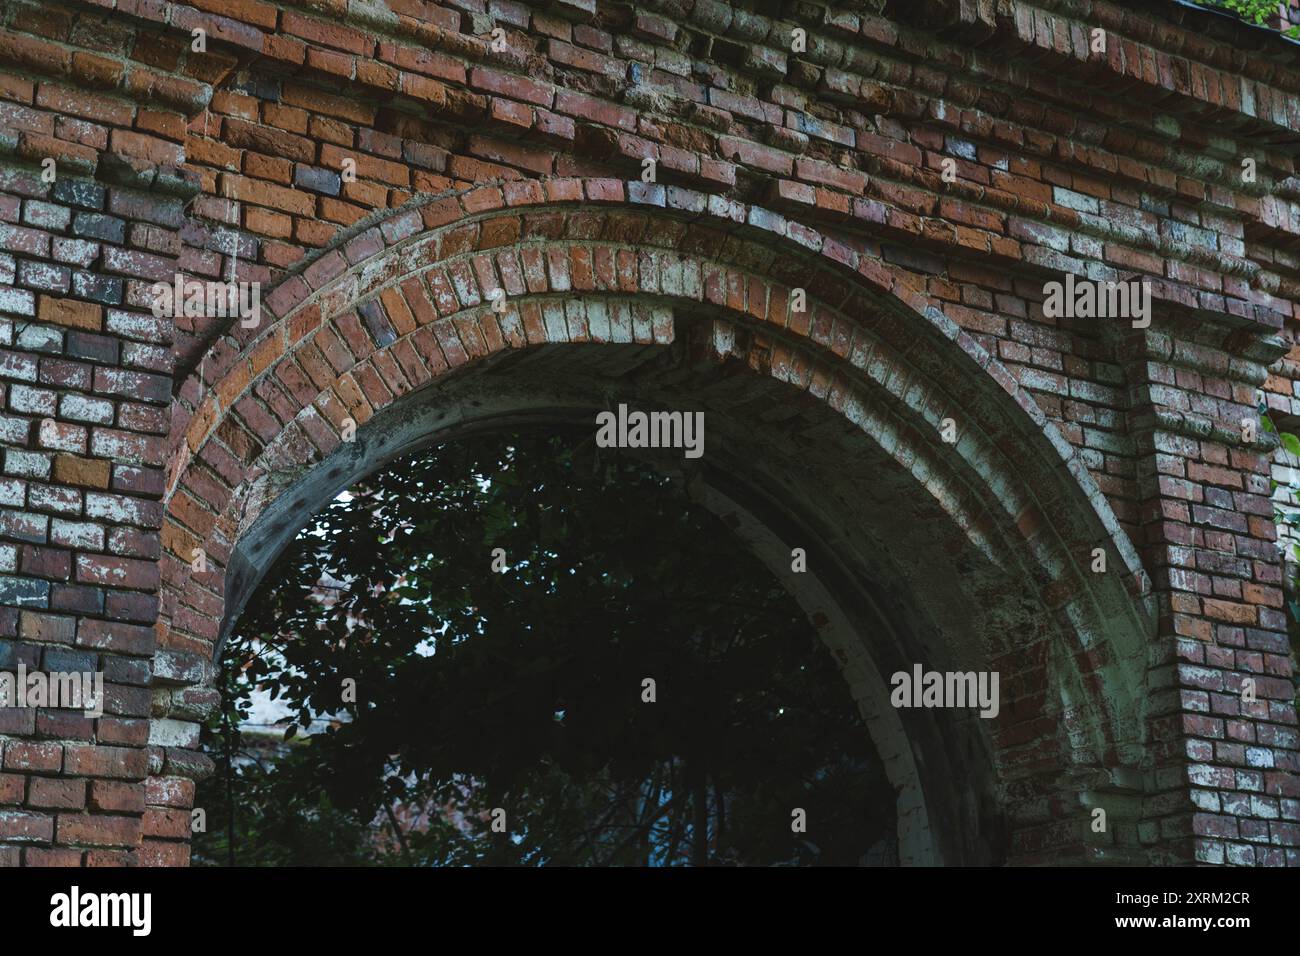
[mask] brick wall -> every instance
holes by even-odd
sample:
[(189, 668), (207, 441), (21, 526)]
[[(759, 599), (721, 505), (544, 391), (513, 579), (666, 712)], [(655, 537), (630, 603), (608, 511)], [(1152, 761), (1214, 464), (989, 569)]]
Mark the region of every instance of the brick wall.
[[(4, 473), (0, 490), (0, 662), (64, 669), (77, 662), (106, 671), (112, 704), (96, 722), (53, 713), (3, 712), (0, 852), (7, 862), (184, 862), (194, 778), (204, 773), (195, 724), (212, 704), (211, 659), (224, 615), (227, 561), (245, 527), (232, 509), (267, 462), (320, 460), (336, 446), (345, 409), (358, 420), (478, 351), (478, 332), (441, 320), (478, 304), (488, 280), (473, 258), (418, 278), (415, 299), (359, 285), (390, 247), (490, 210), (479, 184), (494, 181), (499, 204), (629, 206), (646, 158), (656, 159), (664, 222), (635, 232), (552, 232), (596, 227), (538, 215), (485, 237), (491, 246), (517, 247), (520, 289), (551, 291), (604, 260), (621, 282), (644, 250), (681, 240), (670, 223), (738, 210), (773, 249), (811, 246), (835, 261), (825, 298), (838, 305), (862, 282), (923, 314), (934, 308), (984, 356), (987, 372), (1061, 437), (1076, 467), (1075, 508), (1113, 520), (1106, 546), (1131, 554), (1158, 606), (1147, 661), (1126, 664), (1145, 688), (1141, 753), (1097, 758), (1132, 763), (1143, 782), (1138, 843), (1160, 860), (1271, 864), (1300, 863), (1300, 794), (1282, 581), (1269, 500), (1270, 442), (1241, 435), (1269, 368), (1287, 349), (1294, 309), (1300, 206), (1293, 162), (1300, 74), (1290, 45), (1168, 3), (1029, 3), (739, 4), (662, 0), (632, 6), (568, 0), (535, 6), (496, 0), (277, 3), (221, 0), (13, 3), (0, 12), (0, 337)], [(1043, 283), (1068, 272), (1097, 279), (1149, 276), (1157, 317), (1149, 331), (1044, 316)], [(154, 318), (148, 289), (175, 274), (263, 282), (269, 320), (255, 329), (203, 317)], [(1075, 840), (1073, 809), (1053, 804), (1036, 835), (1069, 820), (1068, 837), (1025, 837), (1024, 857)], [(618, 239), (560, 265), (535, 249), (578, 239)], [(202, 542), (210, 569), (192, 573), (191, 552)], [(1243, 678), (1256, 679), (1258, 702), (1240, 701)], [(807, 31), (807, 52), (791, 52), (792, 29)], [(851, 363), (814, 334), (808, 347)], [(1255, 160), (1257, 181), (1242, 182), (1241, 159)], [(1105, 32), (1106, 52), (1090, 50), (1093, 29)], [(193, 29), (206, 30), (206, 50), (192, 50)], [(374, 378), (345, 377), (363, 359)], [(511, 284), (499, 260), (490, 281)], [(1105, 663), (1078, 655), (1085, 674)]]
[[(183, 199), (119, 183), (107, 176), (92, 179), (110, 134), (103, 122), (119, 123), (112, 139), (134, 126), (134, 142), (163, 144), (149, 128), (166, 114), (106, 102), (59, 84), (8, 76), (5, 80), (6, 145), (15, 149), (0, 178), (3, 322), (4, 464), (0, 595), (0, 658), (8, 669), (21, 660), (29, 670), (103, 671), (105, 682), (104, 716), (97, 719), (53, 709), (0, 710), (6, 806), (0, 813), (0, 836), (8, 862), (16, 862), (21, 844), (27, 863), (120, 863), (139, 845), (148, 761), (151, 662), (158, 605), (161, 505), (171, 389), (171, 327), (138, 314), (146, 281), (173, 269), (181, 243)], [(52, 183), (24, 161), (49, 154), (58, 163)]]

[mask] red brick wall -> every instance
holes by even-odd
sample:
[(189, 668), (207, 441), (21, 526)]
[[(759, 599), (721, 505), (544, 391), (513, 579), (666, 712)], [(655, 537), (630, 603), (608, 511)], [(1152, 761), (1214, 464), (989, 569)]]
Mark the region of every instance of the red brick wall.
[[(52, 714), (1, 714), (0, 854), (8, 862), (183, 862), (193, 780), (206, 763), (193, 749), (195, 723), (212, 703), (210, 658), (223, 614), (224, 568), (240, 529), (224, 518), (251, 466), (287, 435), (323, 454), (338, 438), (330, 396), (364, 409), (374, 394), (400, 395), (469, 343), (442, 341), (348, 397), (338, 374), (390, 332), (420, 336), (395, 300), (381, 298), (348, 338), (279, 323), (247, 330), (206, 319), (155, 320), (148, 288), (173, 273), (264, 282), (275, 318), (329, 283), (345, 282), (387, 246), (438, 224), (424, 197), (499, 180), (522, 196), (563, 181), (638, 180), (645, 157), (657, 159), (660, 184), (759, 209), (797, 243), (802, 228), (899, 299), (938, 309), (975, 343), (1061, 434), (1146, 571), (1159, 609), (1148, 686), (1141, 843), (1160, 858), (1260, 864), (1300, 863), (1300, 809), (1290, 660), (1268, 485), (1270, 445), (1240, 436), (1268, 366), (1285, 351), (1297, 275), (1294, 152), (1300, 72), (1286, 43), (1247, 53), (1175, 5), (1094, 3), (1083, 21), (1057, 0), (1013, 4), (1008, 13), (954, 0), (826, 7), (668, 0), (640, 5), (397, 0), (359, 6), (218, 0), (14, 3), (0, 13), (0, 286), (4, 467), (0, 516), (0, 664), (21, 655), (33, 667), (93, 659), (112, 685), (110, 712), (95, 722)], [(1151, 277), (1158, 317), (1148, 332), (1044, 317), (1043, 283), (1068, 271), (1100, 278)], [(468, 287), (449, 271), (443, 291), (464, 307)], [(1243, 705), (1237, 693), (1245, 676), (1257, 679), (1259, 703)], [(202, 541), (211, 570), (189, 574), (190, 552)], [(808, 53), (790, 52), (791, 28), (807, 30)], [(1258, 183), (1241, 183), (1241, 158), (1256, 160)], [(207, 52), (190, 50), (192, 28), (207, 29)], [(58, 181), (42, 183), (40, 162), (55, 157)], [(1092, 29), (1105, 30), (1107, 53), (1089, 52)], [(302, 432), (314, 406), (326, 431)], [(506, 49), (490, 48), (492, 27), (505, 30)], [(344, 158), (356, 161), (356, 181), (340, 177)], [(437, 277), (422, 279), (439, 313)]]

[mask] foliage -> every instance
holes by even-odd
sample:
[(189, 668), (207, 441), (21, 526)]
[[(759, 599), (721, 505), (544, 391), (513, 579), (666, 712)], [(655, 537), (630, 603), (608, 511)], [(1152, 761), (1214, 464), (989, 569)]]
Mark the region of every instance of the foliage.
[[(1280, 6), (1279, 0), (1195, 0), (1199, 5), (1222, 9), (1234, 14), (1246, 21), (1258, 25), (1265, 25), (1276, 17)], [(1288, 28), (1286, 35), (1293, 37), (1300, 36), (1300, 26)]]
[[(1300, 508), (1293, 507), (1300, 504), (1300, 484), (1293, 480), (1284, 486), (1275, 479), (1270, 479), (1270, 490), (1272, 494), (1274, 519), (1279, 528), (1292, 529), (1293, 537), (1298, 536), (1294, 529), (1300, 529)], [(1279, 431), (1268, 413), (1267, 404), (1261, 396), (1258, 408), (1263, 431), (1277, 434), (1282, 448), (1295, 459), (1300, 460), (1300, 437), (1292, 433)], [(1290, 614), (1292, 651), (1300, 659), (1300, 597), (1300, 581), (1292, 581), (1291, 593), (1287, 598), (1287, 608)], [(1285, 499), (1293, 508), (1280, 507), (1276, 492), (1281, 488), (1285, 488)], [(1292, 557), (1300, 568), (1300, 544), (1291, 543)], [(1296, 704), (1300, 708), (1300, 698)]]
[(358, 822), (353, 815), (338, 810), (321, 792), (286, 785), (288, 780), (304, 775), (302, 754), (295, 747), (276, 764), (256, 759), (238, 770), (237, 811), (232, 817), (226, 782), (226, 765), (219, 761), (219, 776), (201, 786), (200, 800), (207, 814), (208, 831), (193, 835), (193, 862), (197, 865), (224, 863), (232, 857), (243, 866), (357, 866), (382, 864), (383, 858), (374, 845), (370, 828)]
[[(589, 435), (528, 434), (471, 438), (407, 457), (361, 483), (319, 514), (278, 560), (251, 601), (226, 650), (226, 704), (204, 735), (219, 768), (202, 795), (211, 823), (195, 844), (205, 859), (225, 863), (232, 807), (238, 862), (513, 864), (853, 863), (891, 830), (894, 798), (839, 669), (792, 598), (716, 517), (690, 501), (683, 486), (633, 457), (596, 451)], [(278, 696), (295, 714), (286, 741), (321, 715), (336, 715), (327, 729), (287, 747), (289, 755), (269, 766), (235, 766), (225, 748), (246, 749), (237, 729), (255, 684)], [(509, 836), (491, 831), (492, 809), (505, 808)], [(791, 810), (807, 810), (808, 833), (791, 833)], [(656, 703), (641, 701), (645, 677), (656, 679)], [(356, 681), (355, 705), (341, 698), (344, 679)], [(504, 549), (505, 573), (490, 570), (495, 548)], [(364, 837), (379, 819), (387, 844)]]

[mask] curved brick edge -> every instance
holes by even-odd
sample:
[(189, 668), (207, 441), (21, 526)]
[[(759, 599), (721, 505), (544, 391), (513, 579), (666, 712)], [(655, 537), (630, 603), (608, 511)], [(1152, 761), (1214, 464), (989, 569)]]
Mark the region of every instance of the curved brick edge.
[[(654, 302), (720, 309), (760, 335), (777, 332), (758, 356), (733, 356), (816, 397), (863, 430), (906, 467), (994, 564), (1017, 569), (1071, 637), (1072, 698), (1096, 705), (1079, 728), (1079, 760), (1105, 766), (1132, 761), (1142, 734), (1141, 702), (1146, 646), (1155, 618), (1142, 600), (1150, 589), (1135, 552), (1079, 459), (1007, 371), (933, 304), (871, 258), (767, 210), (686, 190), (612, 180), (565, 180), (484, 186), (407, 209), (350, 239), (283, 283), (266, 301), (283, 319), (265, 323), (207, 392), (176, 450), (169, 484), (159, 644), (169, 661), (156, 680), (174, 698), (198, 690), (178, 662), (208, 667), (223, 617), (224, 568), (237, 541), (282, 489), (266, 476), (309, 467), (336, 449), (344, 417), (360, 422), (445, 373), (500, 352), (543, 343), (672, 340), (672, 314)], [(768, 274), (681, 253), (665, 253), (664, 248), (710, 247), (743, 263), (765, 247)], [(1093, 546), (1104, 546), (1123, 573), (1093, 576), (1083, 571)], [(790, 315), (784, 268), (808, 289), (807, 317)], [(949, 413), (958, 420), (960, 437), (954, 447), (940, 447), (936, 429)], [(171, 719), (172, 743), (182, 750), (192, 721), (172, 719), (165, 704), (158, 722)], [(553, 297), (574, 291), (592, 295), (573, 317)], [(484, 297), (498, 287), (509, 294), (507, 315), (494, 317)], [(190, 574), (188, 555), (201, 545), (212, 567), (207, 574)], [(604, 304), (599, 295), (638, 293), (635, 302)], [(630, 239), (597, 242), (603, 228)]]
[[(828, 293), (828, 306), (839, 308), (856, 294), (853, 283), (893, 301), (909, 313), (921, 315), (933, 331), (956, 344), (969, 359), (989, 373), (1043, 434), (1083, 488), (1140, 595), (1149, 591), (1138, 555), (1078, 455), (1038, 407), (1031, 394), (970, 335), (944, 315), (936, 300), (917, 291), (881, 260), (860, 254), (846, 244), (765, 208), (687, 189), (616, 180), (567, 178), (542, 181), (529, 180), (488, 185), (406, 206), (319, 255), (299, 274), (290, 275), (265, 299), (274, 316), (288, 316), (287, 323), (274, 319), (247, 333), (252, 338), (239, 344), (239, 357), (221, 381), (205, 383), (196, 370), (181, 391), (182, 395), (207, 394), (194, 418), (172, 430), (174, 441), (184, 432), (185, 446), (177, 449), (167, 487), (169, 499), (190, 456), (215, 430), (217, 419), (252, 391), (252, 381), (275, 359), (351, 300), (363, 298), (392, 278), (394, 246), (401, 256), (396, 268), (409, 270), (431, 252), (442, 257), (459, 250), (466, 237), (460, 231), (504, 213), (579, 204), (660, 210), (672, 218), (711, 226), (724, 238), (747, 235), (791, 243), (791, 251), (808, 256), (833, 285), (822, 289), (810, 278), (809, 294)], [(509, 223), (480, 235), (478, 249), (493, 249), (509, 240)], [(527, 285), (512, 287), (504, 277), (499, 285), (512, 295), (534, 290), (531, 277), (523, 277)], [(227, 336), (227, 348), (239, 340)]]

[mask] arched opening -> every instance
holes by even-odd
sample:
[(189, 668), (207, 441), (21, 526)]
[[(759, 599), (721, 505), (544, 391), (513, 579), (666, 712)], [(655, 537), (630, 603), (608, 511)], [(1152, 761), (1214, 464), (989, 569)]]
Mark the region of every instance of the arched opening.
[[(330, 847), (375, 861), (669, 865), (844, 864), (898, 861), (897, 790), (866, 731), (856, 688), (841, 678), (850, 647), (828, 647), (811, 616), (790, 595), (808, 558), (769, 571), (733, 532), (739, 508), (720, 513), (698, 503), (707, 475), (680, 469), (681, 452), (602, 448), (587, 420), (569, 424), (549, 415), (485, 416), (434, 445), (405, 452), (331, 502), (286, 548), (260, 582), (221, 655), (228, 697), (251, 702), (261, 681), (286, 692), (284, 704), (259, 696), (258, 723), (298, 718), (309, 736), (300, 744), (262, 733), (250, 752), (234, 744), (235, 707), (215, 723), (210, 747), (220, 771), (198, 791), (216, 839), (202, 839), (203, 860), (288, 859), (318, 863)], [(474, 821), (500, 808), (499, 836)], [(234, 772), (224, 764), (235, 751), (245, 758)], [(322, 721), (323, 700), (338, 706)], [(353, 692), (331, 694), (351, 679)]]
[[(1086, 806), (1101, 789), (1140, 793), (1141, 696), (1149, 621), (1141, 566), (1082, 466), (1000, 366), (922, 300), (911, 313), (898, 298), (862, 281), (874, 263), (804, 235), (802, 246), (758, 241), (755, 213), (731, 215), (728, 229), (695, 236), (681, 218), (620, 208), (540, 209), (535, 218), (495, 220), (465, 196), (429, 233), (395, 233), (393, 248), (283, 300), (286, 316), (248, 343), (196, 413), (176, 474), (167, 548), (178, 557), (198, 542), (220, 563), (206, 578), (171, 564), (170, 644), (179, 645), (205, 608), (207, 646), (219, 641), (259, 578), (308, 513), (356, 478), (409, 449), (468, 431), (527, 421), (593, 422), (595, 411), (619, 404), (706, 412), (707, 452), (691, 478), (698, 495), (776, 568), (801, 546), (813, 560), (794, 592), (842, 663), (899, 795), (899, 842), (904, 863), (1029, 861), (1046, 849), (1083, 857), (1137, 849), (1137, 809), (1100, 841), (1090, 838)], [(939, 709), (897, 709), (889, 703), (889, 676), (920, 664), (928, 671), (998, 671), (1002, 703), (996, 720)], [(1088, 575), (1086, 563), (1097, 546), (1109, 554), (1112, 574)], [(555, 260), (539, 243), (575, 236)], [(795, 287), (807, 296), (806, 313), (790, 309)], [(946, 417), (958, 425), (953, 442), (940, 435)], [(341, 439), (347, 420), (360, 424), (352, 442)], [(493, 291), (505, 290), (505, 311), (493, 309)], [(193, 508), (200, 487), (210, 508)]]

